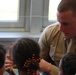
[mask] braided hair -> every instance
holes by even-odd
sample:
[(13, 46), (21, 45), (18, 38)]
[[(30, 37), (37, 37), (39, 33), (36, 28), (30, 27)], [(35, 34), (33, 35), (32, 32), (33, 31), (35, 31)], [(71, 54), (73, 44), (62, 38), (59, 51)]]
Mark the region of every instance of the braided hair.
[(13, 48), (13, 61), (15, 65), (16, 63), (16, 67), (17, 67), (19, 71), (25, 72), (27, 75), (34, 75), (32, 74), (36, 75), (35, 74), (39, 67), (40, 55), (39, 57), (40, 52), (40, 48), (37, 42), (34, 40), (30, 38), (23, 38), (19, 40), (18, 40), (15, 44)]

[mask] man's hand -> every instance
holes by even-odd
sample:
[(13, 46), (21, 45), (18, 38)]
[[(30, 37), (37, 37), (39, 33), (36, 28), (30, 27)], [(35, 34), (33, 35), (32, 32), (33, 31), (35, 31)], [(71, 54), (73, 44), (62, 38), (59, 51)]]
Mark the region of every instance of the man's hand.
[(42, 70), (42, 71), (50, 73), (51, 72), (51, 68), (52, 64), (50, 63), (49, 63), (43, 59), (42, 58), (39, 64), (40, 70)]

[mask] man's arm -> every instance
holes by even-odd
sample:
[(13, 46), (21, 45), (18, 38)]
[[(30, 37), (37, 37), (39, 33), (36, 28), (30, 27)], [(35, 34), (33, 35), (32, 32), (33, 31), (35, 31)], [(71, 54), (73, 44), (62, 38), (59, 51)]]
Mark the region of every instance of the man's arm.
[(43, 59), (42, 58), (39, 64), (39, 66), (42, 71), (50, 73), (52, 75), (58, 75), (58, 67), (55, 66), (49, 63)]
[(49, 54), (50, 50), (50, 44), (48, 44), (49, 42), (47, 40), (48, 30), (47, 26), (42, 33), (40, 37), (38, 42), (40, 47), (40, 57), (44, 59), (49, 62), (50, 58)]
[[(40, 46), (40, 57), (47, 61), (48, 62), (50, 62), (55, 65), (55, 63), (50, 56), (53, 52), (54, 53), (53, 51), (55, 50), (53, 50), (51, 51), (51, 46), (52, 41), (53, 37), (51, 37), (55, 34), (52, 33), (54, 28), (55, 27), (50, 25), (46, 27), (42, 33), (40, 37), (38, 42)], [(50, 53), (50, 50), (51, 52), (51, 53)], [(49, 55), (49, 52), (50, 54), (50, 55)], [(52, 34), (53, 34), (53, 35), (52, 36)]]

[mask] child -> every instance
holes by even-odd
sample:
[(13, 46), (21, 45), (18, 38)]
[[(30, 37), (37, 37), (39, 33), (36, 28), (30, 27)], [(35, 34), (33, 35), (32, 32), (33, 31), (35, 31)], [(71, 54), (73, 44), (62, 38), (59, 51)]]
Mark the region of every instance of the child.
[(0, 75), (4, 75), (3, 74), (5, 70), (5, 67), (4, 66), (6, 54), (6, 50), (3, 45), (0, 44)]
[(76, 54), (72, 53), (69, 53), (64, 56), (63, 57), (60, 62), (59, 67), (59, 71), (58, 75), (75, 75), (76, 73)]
[(40, 48), (37, 42), (32, 39), (28, 38), (23, 38), (19, 40), (18, 41), (13, 47), (13, 61), (16, 66), (18, 69), (19, 75), (39, 75), (40, 74), (37, 70), (39, 69), (40, 55), (39, 57), (40, 52)]

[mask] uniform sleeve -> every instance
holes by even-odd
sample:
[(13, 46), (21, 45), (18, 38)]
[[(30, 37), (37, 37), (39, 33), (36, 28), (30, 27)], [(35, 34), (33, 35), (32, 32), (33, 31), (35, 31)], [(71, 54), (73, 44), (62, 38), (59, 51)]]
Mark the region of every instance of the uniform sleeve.
[(51, 70), (50, 74), (53, 75), (58, 75), (58, 67), (57, 67), (53, 65), (51, 66)]
[(57, 26), (58, 24), (59, 23), (55, 23), (55, 25), (50, 25), (45, 28), (40, 37), (38, 42), (40, 46), (40, 56), (47, 61), (50, 62), (51, 58), (50, 59), (49, 53), (51, 49), (51, 42), (53, 38), (53, 34), (54, 36), (53, 31), (56, 31), (54, 29), (56, 24)]
[(49, 53), (50, 49), (49, 45), (47, 41), (47, 36), (48, 34), (47, 27), (42, 33), (40, 37), (38, 42), (40, 46), (40, 56), (47, 61), (49, 57)]

